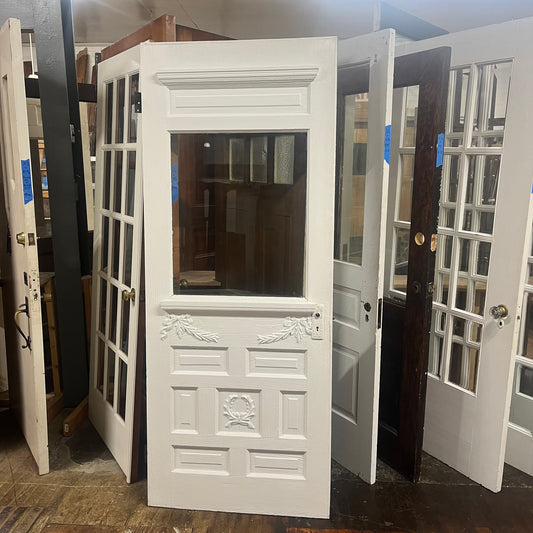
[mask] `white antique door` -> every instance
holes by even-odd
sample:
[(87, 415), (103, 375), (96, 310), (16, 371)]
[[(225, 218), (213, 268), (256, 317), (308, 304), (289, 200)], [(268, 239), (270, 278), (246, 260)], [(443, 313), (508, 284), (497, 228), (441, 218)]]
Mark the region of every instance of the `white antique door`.
[(515, 349), (522, 310), (522, 289), (527, 253), (523, 244), (529, 241), (529, 217), (533, 155), (529, 145), (533, 132), (531, 94), (533, 90), (532, 52), (533, 20), (527, 19), (449, 35), (399, 46), (397, 53), (401, 55), (441, 46), (450, 46), (452, 51), (439, 223), (432, 341), (430, 353), (424, 436), (424, 450), (493, 491), (501, 489)]
[(149, 505), (269, 514), (323, 517), (329, 516), (331, 414), (331, 328), (334, 170), (336, 39), (312, 39), (199, 43), (147, 43), (141, 45), (142, 132), (146, 249), (148, 496)]
[(381, 302), (383, 290), (386, 210), (388, 183), (390, 134), (395, 35), (393, 29), (339, 42), (338, 69), (338, 138), (340, 159), (337, 163), (338, 190), (334, 271), (333, 315), (332, 457), (369, 483), (375, 483), (377, 454), (377, 434), (381, 337)]
[(23, 61), (20, 22), (14, 19), (8, 19), (0, 30), (0, 143), (1, 175), (8, 236), (7, 250), (2, 250), (2, 276), (7, 278), (2, 295), (16, 316), (4, 316), (5, 322), (14, 333), (8, 341), (9, 390), (11, 403), (41, 475), (47, 473), (49, 468), (47, 422), (39, 272), (33, 192), (23, 67)]
[(97, 165), (96, 169), (93, 270), (93, 281), (90, 384), (89, 391), (89, 417), (124, 472), (129, 483), (131, 472), (134, 404), (137, 352), (137, 327), (139, 315), (139, 288), (141, 260), (143, 210), (142, 205), (142, 183), (139, 168), (137, 117), (135, 99), (138, 92), (138, 47), (99, 64), (98, 85)]

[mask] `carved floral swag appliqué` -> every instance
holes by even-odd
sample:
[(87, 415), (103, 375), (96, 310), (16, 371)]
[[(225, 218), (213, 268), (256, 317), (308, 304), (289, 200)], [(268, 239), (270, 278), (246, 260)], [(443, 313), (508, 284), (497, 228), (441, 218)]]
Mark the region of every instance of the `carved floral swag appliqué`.
[(194, 326), (192, 316), (187, 314), (183, 315), (173, 315), (167, 314), (163, 319), (163, 326), (161, 330), (161, 339), (165, 340), (170, 333), (175, 333), (180, 339), (187, 335), (189, 335), (200, 341), (217, 343), (219, 341), (219, 337), (217, 334), (204, 331)]
[(283, 324), (283, 328), (281, 331), (267, 335), (258, 335), (257, 337), (259, 344), (263, 344), (272, 343), (284, 340), (290, 337), (294, 337), (298, 343), (302, 340), (304, 336), (312, 336), (312, 318), (310, 317), (297, 318), (291, 317), (287, 317)]

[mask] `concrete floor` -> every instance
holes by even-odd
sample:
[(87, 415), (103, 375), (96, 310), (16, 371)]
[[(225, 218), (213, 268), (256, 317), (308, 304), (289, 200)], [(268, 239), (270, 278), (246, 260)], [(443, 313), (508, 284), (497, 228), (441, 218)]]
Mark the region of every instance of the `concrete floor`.
[(128, 486), (122, 473), (88, 420), (69, 438), (61, 437), (61, 414), (49, 427), (50, 455), (50, 475), (39, 476), (29, 451), (9, 411), (0, 411), (0, 532), (95, 533), (272, 533), (359, 532), (434, 533), (448, 532), (499, 533), (533, 532), (533, 479), (511, 468), (506, 468), (504, 488), (500, 494), (493, 494), (429, 456), (424, 457), (421, 482), (417, 486), (407, 482), (384, 464), (379, 464), (377, 484), (369, 486), (333, 462), (331, 520), (317, 520), (152, 508), (146, 506), (146, 480)]

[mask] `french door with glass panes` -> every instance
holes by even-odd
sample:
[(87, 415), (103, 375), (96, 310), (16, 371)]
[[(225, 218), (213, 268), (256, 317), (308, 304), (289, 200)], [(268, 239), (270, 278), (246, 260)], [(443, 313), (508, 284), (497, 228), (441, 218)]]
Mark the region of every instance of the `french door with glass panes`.
[[(444, 36), (397, 47), (398, 56), (437, 46), (450, 46), (452, 51), (437, 249), (432, 335), (428, 377), (424, 439), (424, 450), (492, 490), (497, 492), (501, 487), (514, 359), (518, 329), (522, 321), (522, 285), (526, 263), (524, 245), (528, 240), (533, 152), (529, 147), (533, 124), (528, 118), (533, 112), (533, 104), (529, 96), (533, 92), (532, 49), (533, 21), (523, 20)], [(389, 294), (401, 298), (403, 268), (397, 252), (388, 277)], [(397, 207), (408, 201), (409, 179), (403, 179), (401, 165), (395, 175)], [(404, 90), (396, 94), (394, 107), (412, 115), (409, 120), (416, 121), (416, 107), (410, 105), (410, 93)], [(392, 226), (409, 231), (409, 220), (403, 220), (397, 208)], [(409, 151), (401, 146), (396, 157)]]
[[(524, 276), (522, 300), (522, 318), (520, 323), (519, 338), (515, 352), (514, 370), (507, 442), (505, 459), (507, 463), (533, 476), (533, 231), (530, 231), (529, 240), (526, 244), (528, 251)], [(528, 225), (531, 229), (531, 214)]]
[(388, 155), (384, 150), (391, 119), (395, 34), (391, 29), (339, 42), (338, 67), (338, 118), (337, 205), (334, 271), (333, 322), (332, 441), (332, 458), (370, 483), (375, 483), (377, 456), (379, 379), (381, 340), (381, 302), (383, 287), (386, 209), (389, 164)]
[(98, 79), (98, 105), (97, 150), (93, 276), (90, 391), (89, 396), (89, 417), (125, 474), (129, 483), (131, 474), (134, 403), (137, 351), (137, 327), (139, 315), (139, 291), (142, 239), (142, 186), (139, 163), (136, 100), (139, 82), (138, 67), (138, 49), (133, 49), (99, 64)]
[(331, 339), (335, 124), (336, 39), (304, 39), (141, 44), (140, 82), (142, 89), (142, 149), (145, 218), (148, 465), (148, 497), (149, 505), (268, 514), (325, 517), (329, 515), (331, 440)]

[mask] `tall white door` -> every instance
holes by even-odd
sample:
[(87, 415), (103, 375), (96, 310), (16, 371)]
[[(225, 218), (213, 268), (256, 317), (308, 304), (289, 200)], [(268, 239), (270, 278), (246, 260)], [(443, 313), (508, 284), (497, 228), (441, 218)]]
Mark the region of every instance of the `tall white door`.
[(139, 49), (135, 48), (99, 64), (98, 77), (97, 159), (95, 193), (92, 316), (91, 327), (91, 364), (89, 394), (89, 417), (126, 476), (128, 483), (131, 475), (133, 426), (137, 353), (137, 328), (139, 315), (140, 281), (143, 212), (141, 179), (138, 146), (137, 114), (135, 103), (139, 80)]
[(335, 117), (336, 39), (315, 39), (142, 44), (140, 74), (142, 97), (142, 152), (145, 204), (147, 347), (148, 499), (149, 505), (268, 514), (325, 517), (329, 516), (331, 437), (331, 348)]
[(395, 37), (392, 29), (339, 42), (338, 69), (338, 123), (337, 200), (336, 235), (334, 271), (333, 320), (332, 447), (333, 458), (369, 483), (375, 483), (377, 454), (377, 435), (381, 338), (381, 304), (383, 292), (386, 208), (388, 186), (390, 129), (391, 121)]
[(3, 230), (7, 230), (6, 249), (2, 250), (1, 276), (6, 279), (3, 289), (3, 299), (11, 316), (3, 316), (9, 333), (7, 333), (10, 401), (41, 475), (49, 471), (47, 422), (39, 270), (31, 167), (23, 67), (22, 43), (20, 21), (9, 18), (0, 30), (0, 148), (2, 191), (5, 205), (6, 225)]
[[(529, 145), (533, 133), (532, 112), (533, 73), (532, 68), (533, 20), (526, 19), (398, 46), (397, 54), (402, 55), (439, 46), (450, 46), (452, 50), (439, 225), (432, 341), (429, 366), (424, 437), (424, 450), (493, 491), (501, 489), (514, 360), (518, 330), (523, 315), (521, 291), (528, 251), (523, 248), (528, 241), (533, 152)], [(411, 118), (416, 121), (416, 111)]]

